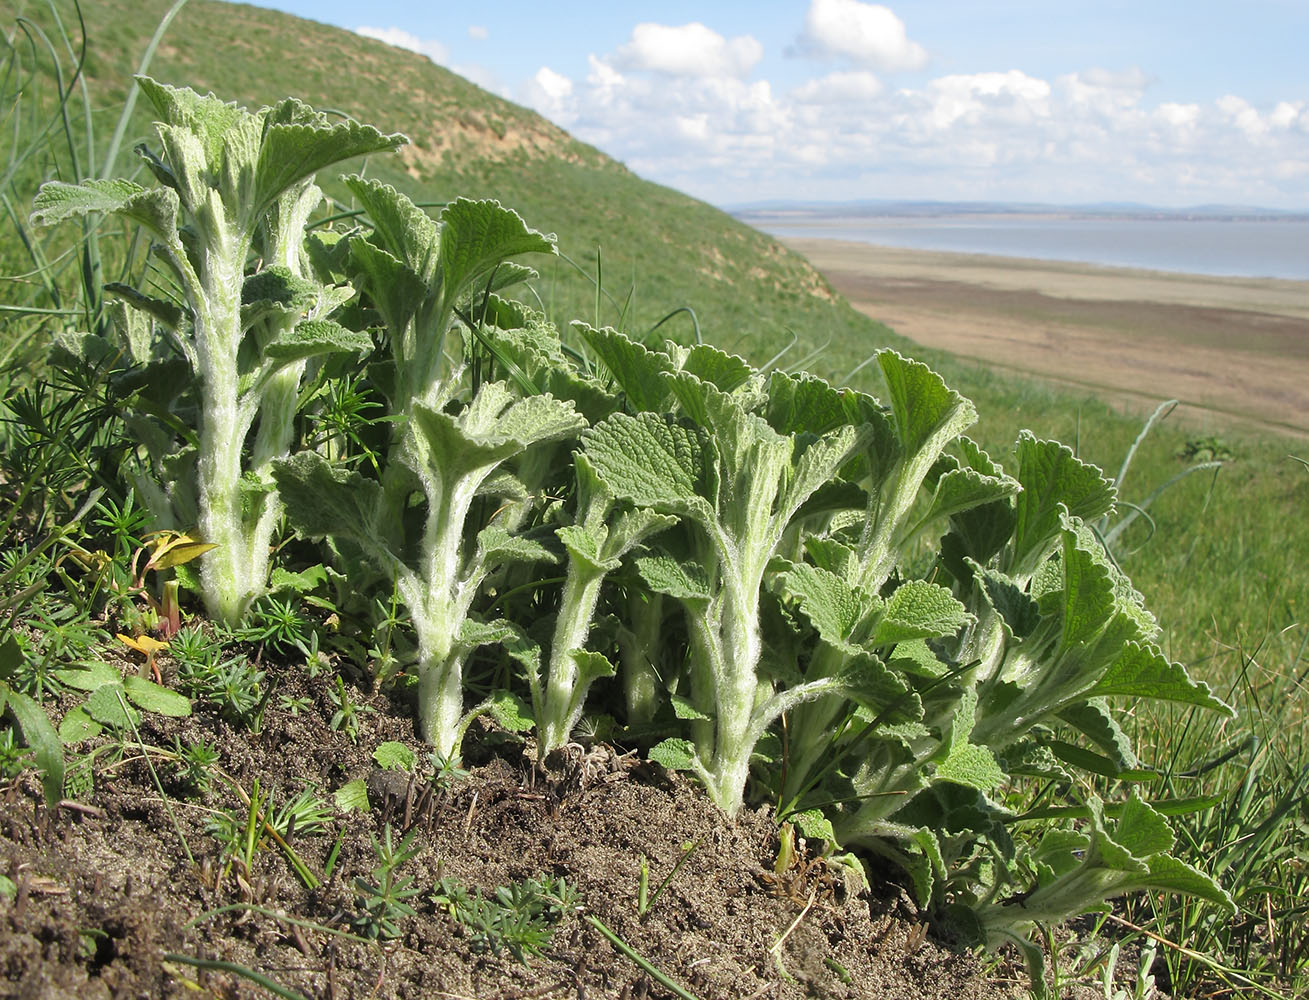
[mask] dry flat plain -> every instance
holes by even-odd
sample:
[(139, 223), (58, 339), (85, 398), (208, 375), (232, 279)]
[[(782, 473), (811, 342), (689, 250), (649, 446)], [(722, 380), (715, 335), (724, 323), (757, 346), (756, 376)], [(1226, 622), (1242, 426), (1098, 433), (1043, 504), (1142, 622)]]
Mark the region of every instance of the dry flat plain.
[(924, 346), (1087, 389), (1106, 398), (1150, 403), (1176, 397), (1194, 423), (1201, 426), (1237, 422), (1309, 436), (1309, 281), (1200, 276), (1060, 262), (890, 248), (834, 239), (786, 238), (785, 244), (804, 255), (855, 307)]

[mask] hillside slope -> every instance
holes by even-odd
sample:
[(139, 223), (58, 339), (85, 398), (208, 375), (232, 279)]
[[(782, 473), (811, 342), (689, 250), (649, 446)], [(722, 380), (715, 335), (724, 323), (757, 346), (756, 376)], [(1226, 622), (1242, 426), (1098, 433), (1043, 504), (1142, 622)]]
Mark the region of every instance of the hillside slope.
[[(619, 325), (638, 335), (681, 306), (693, 309), (705, 339), (762, 363), (796, 339), (784, 363), (792, 364), (831, 344), (809, 367), (825, 375), (841, 375), (879, 345), (908, 343), (852, 310), (804, 260), (775, 241), (705, 204), (649, 182), (525, 108), (504, 101), (419, 55), (335, 28), (249, 5), (192, 0), (173, 21), (149, 71), (155, 78), (254, 107), (292, 96), (390, 131), (404, 131), (412, 143), (394, 157), (374, 157), (364, 168), (422, 202), (440, 203), (456, 196), (494, 197), (519, 211), (533, 227), (558, 234), (561, 252), (581, 267), (549, 262), (536, 288), (553, 317)], [(90, 54), (86, 69), (95, 102), (105, 113), (97, 129), (109, 133), (141, 53), (168, 5), (167, 0), (98, 0), (83, 9)], [(666, 323), (661, 332), (685, 340), (695, 335), (685, 312)], [(128, 147), (154, 138), (147, 118), (140, 114)], [(597, 312), (594, 284), (598, 256), (609, 301)], [(65, 24), (78, 25), (70, 3)], [(121, 166), (135, 169), (132, 156), (123, 156)], [(334, 194), (330, 176), (319, 180)]]

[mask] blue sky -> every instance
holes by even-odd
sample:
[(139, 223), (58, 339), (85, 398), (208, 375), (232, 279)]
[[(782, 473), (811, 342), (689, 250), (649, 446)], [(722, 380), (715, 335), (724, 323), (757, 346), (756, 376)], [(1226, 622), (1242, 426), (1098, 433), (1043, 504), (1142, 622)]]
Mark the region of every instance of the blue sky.
[(278, 0), (264, 4), (415, 49), (508, 99), (530, 106), (645, 176), (720, 205), (775, 198), (834, 200), (866, 198), (1080, 202), (1127, 201), (1180, 205), (1223, 202), (1309, 210), (1309, 0), (1248, 0), (1240, 5), (1196, 0), (1061, 0), (920, 0), (883, 5), (854, 0), (546, 4), (493, 0), (479, 4)]

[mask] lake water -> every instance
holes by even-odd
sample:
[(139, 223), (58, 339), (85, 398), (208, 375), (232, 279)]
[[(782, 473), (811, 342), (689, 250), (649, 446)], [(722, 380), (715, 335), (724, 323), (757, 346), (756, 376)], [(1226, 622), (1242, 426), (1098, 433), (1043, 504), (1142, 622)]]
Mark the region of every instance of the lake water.
[(1309, 220), (1254, 221), (1127, 219), (1074, 219), (988, 216), (984, 218), (971, 217), (812, 219), (747, 219), (753, 226), (777, 237), (824, 237), (915, 249), (1010, 256), (1211, 275), (1278, 278), (1309, 280)]

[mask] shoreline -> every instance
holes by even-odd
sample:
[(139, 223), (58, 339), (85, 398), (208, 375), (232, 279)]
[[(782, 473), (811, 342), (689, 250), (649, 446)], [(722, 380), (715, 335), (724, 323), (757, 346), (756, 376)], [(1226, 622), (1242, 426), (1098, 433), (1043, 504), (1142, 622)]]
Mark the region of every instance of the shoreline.
[(805, 257), (853, 307), (923, 345), (999, 368), (1142, 403), (1176, 397), (1199, 424), (1212, 425), (1216, 418), (1282, 434), (1309, 435), (1309, 280), (1219, 277), (1024, 258), (905, 249), (834, 239), (806, 237), (779, 240)]

